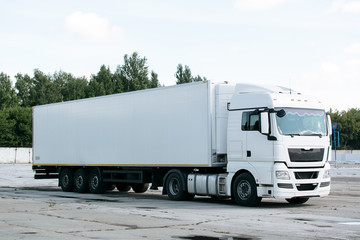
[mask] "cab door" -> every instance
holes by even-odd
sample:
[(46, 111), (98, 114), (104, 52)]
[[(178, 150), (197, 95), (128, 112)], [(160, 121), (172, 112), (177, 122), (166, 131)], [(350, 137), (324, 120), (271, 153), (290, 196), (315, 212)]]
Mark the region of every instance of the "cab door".
[(242, 129), (246, 136), (246, 142), (245, 146), (246, 155), (245, 157), (247, 162), (252, 165), (256, 169), (258, 173), (259, 179), (258, 183), (267, 184), (272, 184), (272, 177), (274, 154), (274, 141), (268, 140), (268, 135), (263, 134), (260, 132), (261, 126), (261, 116), (260, 111), (244, 111), (242, 115)]

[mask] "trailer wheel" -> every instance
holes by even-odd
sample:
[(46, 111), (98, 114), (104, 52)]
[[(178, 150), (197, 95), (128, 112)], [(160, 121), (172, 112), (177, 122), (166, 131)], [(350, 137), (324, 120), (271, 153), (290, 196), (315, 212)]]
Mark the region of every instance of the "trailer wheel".
[(101, 179), (100, 170), (99, 170), (95, 168), (90, 172), (89, 179), (89, 188), (91, 193), (99, 194), (102, 193), (106, 192), (107, 188), (107, 184), (102, 181)]
[(131, 187), (135, 193), (143, 193), (147, 191), (149, 187), (149, 184), (147, 183), (143, 184), (131, 184)]
[(234, 183), (232, 187), (232, 192), (233, 198), (237, 204), (245, 206), (256, 206), (260, 203), (261, 199), (261, 198), (257, 196), (257, 190), (255, 181), (251, 174), (250, 174), (246, 172), (241, 174), (237, 176)]
[(66, 192), (70, 192), (74, 191), (74, 173), (72, 169), (68, 168), (63, 168), (60, 173), (59, 178), (59, 184), (63, 191)]
[(181, 178), (178, 173), (172, 173), (167, 177), (166, 186), (166, 191), (170, 200), (181, 201), (186, 200), (190, 200), (194, 198), (194, 195), (189, 193), (185, 191), (184, 190), (183, 182), (182, 182)]
[(116, 184), (116, 188), (117, 188), (119, 192), (128, 192), (131, 188), (131, 186), (125, 183), (118, 183)]
[(85, 193), (89, 192), (89, 174), (87, 170), (86, 169), (80, 168), (75, 172), (74, 179), (74, 183), (75, 191), (79, 193)]
[(302, 204), (308, 201), (310, 199), (307, 197), (293, 197), (295, 198), (287, 199), (286, 200), (287, 202), (291, 204)]

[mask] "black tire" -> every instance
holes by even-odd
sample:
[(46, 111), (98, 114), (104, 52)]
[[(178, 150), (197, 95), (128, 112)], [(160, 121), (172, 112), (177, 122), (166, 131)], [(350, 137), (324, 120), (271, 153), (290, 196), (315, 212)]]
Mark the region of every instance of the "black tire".
[(100, 172), (98, 169), (94, 169), (90, 172), (89, 177), (89, 188), (91, 193), (100, 194), (106, 192), (107, 188), (107, 184), (102, 181)]
[(131, 186), (125, 183), (118, 183), (117, 182), (116, 187), (119, 192), (128, 192), (131, 188)]
[(238, 204), (244, 206), (256, 206), (260, 203), (262, 198), (258, 197), (257, 194), (257, 189), (255, 181), (253, 177), (250, 173), (243, 173), (239, 175), (238, 175), (235, 180), (233, 184), (232, 189), (233, 200)]
[(79, 193), (88, 193), (89, 191), (89, 172), (85, 169), (81, 168), (76, 171), (74, 175), (74, 183), (75, 191)]
[(59, 178), (59, 184), (63, 191), (66, 192), (70, 192), (74, 191), (74, 173), (72, 169), (68, 168), (63, 168), (60, 173)]
[(187, 193), (189, 192), (184, 191), (183, 181), (181, 180), (181, 176), (177, 173), (172, 173), (167, 177), (166, 186), (166, 191), (170, 200), (179, 201), (190, 200), (194, 198), (194, 195), (192, 194)]
[(302, 204), (308, 201), (309, 199), (309, 197), (293, 197), (295, 198), (287, 199), (286, 200), (287, 202), (291, 204)]
[(131, 184), (131, 187), (135, 193), (143, 193), (147, 191), (149, 187), (149, 183), (146, 183), (142, 184)]

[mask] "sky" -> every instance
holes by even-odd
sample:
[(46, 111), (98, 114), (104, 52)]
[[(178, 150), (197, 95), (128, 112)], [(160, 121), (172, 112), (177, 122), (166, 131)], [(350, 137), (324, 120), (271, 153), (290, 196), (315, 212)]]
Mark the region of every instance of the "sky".
[(14, 84), (16, 73), (32, 75), (35, 68), (49, 75), (60, 70), (88, 78), (99, 71), (101, 65), (107, 65), (113, 73), (117, 66), (123, 64), (124, 55), (136, 52), (142, 57), (146, 57), (149, 68), (158, 74), (160, 83), (166, 85), (174, 85), (176, 81), (175, 74), (178, 64), (188, 65), (194, 76), (199, 75), (215, 82), (223, 82), (279, 85), (293, 89), (303, 94), (316, 95), (324, 104), (327, 109), (347, 110), (351, 108), (360, 108), (360, 0), (195, 0), (174, 0), (170, 1), (160, 0), (106, 0), (102, 1), (84, 0), (69, 1), (65, 0), (0, 0), (0, 71), (9, 75)]

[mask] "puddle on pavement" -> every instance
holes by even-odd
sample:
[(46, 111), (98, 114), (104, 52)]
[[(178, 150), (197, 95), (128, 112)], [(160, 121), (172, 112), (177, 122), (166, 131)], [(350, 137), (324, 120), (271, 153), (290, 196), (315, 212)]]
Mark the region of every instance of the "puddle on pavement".
[(294, 220), (299, 221), (309, 222), (314, 221), (312, 219), (300, 218), (294, 218)]
[(138, 209), (144, 209), (148, 210), (159, 209), (156, 207), (135, 207)]
[(228, 236), (220, 237), (204, 236), (196, 235), (193, 235), (189, 236), (177, 236), (172, 238), (191, 240), (260, 240), (261, 238), (254, 237), (250, 236)]
[(37, 232), (21, 232), (21, 234), (31, 235), (32, 234), (37, 234)]

